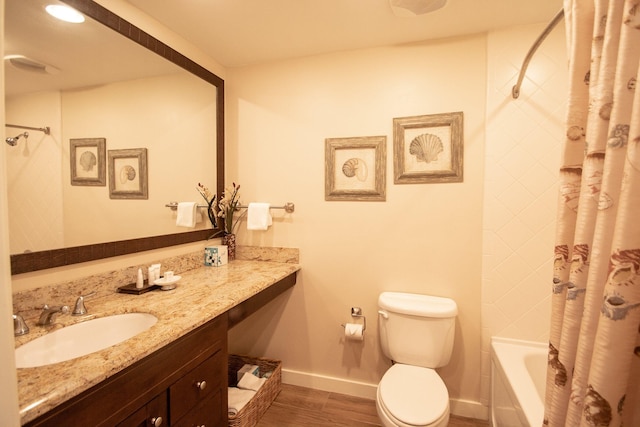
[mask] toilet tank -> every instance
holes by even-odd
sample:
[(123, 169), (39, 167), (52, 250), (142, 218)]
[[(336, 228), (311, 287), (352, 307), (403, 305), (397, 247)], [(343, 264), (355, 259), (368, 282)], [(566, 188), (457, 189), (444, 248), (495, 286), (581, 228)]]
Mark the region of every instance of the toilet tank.
[(380, 342), (383, 353), (389, 358), (395, 362), (430, 368), (436, 368), (448, 365), (453, 347), (455, 327), (455, 318), (457, 314), (457, 305), (452, 299), (426, 295), (394, 292), (382, 292), (378, 298), (379, 314), (379, 328)]

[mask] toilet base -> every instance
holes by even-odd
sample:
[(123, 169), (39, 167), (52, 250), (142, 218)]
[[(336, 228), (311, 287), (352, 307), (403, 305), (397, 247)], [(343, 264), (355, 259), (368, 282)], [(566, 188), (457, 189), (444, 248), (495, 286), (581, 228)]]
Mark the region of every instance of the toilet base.
[[(397, 420), (392, 420), (386, 412), (380, 400), (381, 398), (378, 391), (376, 398), (376, 408), (378, 416), (383, 426), (384, 427), (417, 427), (415, 426), (402, 423)], [(449, 422), (450, 414), (449, 407), (447, 407), (447, 410), (444, 415), (433, 423), (419, 427), (447, 427)]]

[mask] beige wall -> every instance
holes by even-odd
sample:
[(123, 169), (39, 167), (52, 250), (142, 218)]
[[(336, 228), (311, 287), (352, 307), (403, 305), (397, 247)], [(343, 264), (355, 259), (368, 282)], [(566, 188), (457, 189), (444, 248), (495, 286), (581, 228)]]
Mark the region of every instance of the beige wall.
[[(0, 385), (0, 424), (9, 427), (19, 426), (17, 379), (15, 364), (13, 333), (9, 316), (12, 312), (10, 267), (9, 254), (7, 194), (7, 181), (6, 154), (5, 150), (0, 150), (0, 312), (5, 318), (0, 324), (0, 367)], [(0, 34), (4, 34), (4, 0), (0, 0)], [(4, 66), (0, 70), (0, 93), (4, 94)], [(4, 117), (5, 112), (4, 103), (0, 107), (0, 117)], [(0, 36), (0, 50), (4, 51), (4, 39)]]
[[(480, 394), (480, 312), (484, 130), (486, 94), (486, 36), (477, 36), (395, 47), (346, 52), (238, 69), (229, 72), (227, 107), (228, 137), (227, 178), (241, 184), (242, 201), (295, 202), (297, 211), (289, 218), (274, 210), (274, 226), (267, 232), (240, 230), (238, 238), (241, 244), (300, 247), (302, 269), (297, 287), (290, 294), (251, 321), (237, 327), (230, 336), (231, 350), (282, 359), (286, 373), (283, 379), (373, 397), (376, 384), (390, 364), (380, 353), (377, 337), (377, 296), (386, 289), (451, 297), (460, 305), (453, 359), (449, 366), (440, 370), (454, 401), (454, 410), (471, 416), (482, 412), (478, 404)], [(464, 111), (464, 183), (393, 185), (393, 117)], [(324, 200), (324, 138), (368, 136), (383, 135), (387, 137), (386, 202), (328, 202)], [(369, 322), (364, 343), (344, 342), (341, 323), (350, 321), (350, 307), (361, 306)]]

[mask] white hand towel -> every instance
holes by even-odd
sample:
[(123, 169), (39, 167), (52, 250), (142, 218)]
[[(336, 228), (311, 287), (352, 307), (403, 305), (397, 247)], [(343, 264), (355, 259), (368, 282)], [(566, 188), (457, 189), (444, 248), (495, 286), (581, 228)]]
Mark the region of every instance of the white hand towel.
[(270, 212), (270, 203), (258, 203), (254, 202), (248, 204), (247, 221), (247, 230), (267, 230), (270, 225), (272, 225), (272, 218)]
[(179, 202), (177, 208), (177, 214), (176, 225), (179, 226), (192, 228), (196, 226), (197, 202)]
[(260, 378), (254, 375), (248, 373), (243, 375), (238, 384), (238, 388), (248, 390), (258, 391), (261, 386), (266, 382), (267, 378)]
[(228, 387), (228, 411), (229, 415), (236, 415), (250, 400), (256, 393), (255, 391), (251, 390), (245, 390), (233, 387)]

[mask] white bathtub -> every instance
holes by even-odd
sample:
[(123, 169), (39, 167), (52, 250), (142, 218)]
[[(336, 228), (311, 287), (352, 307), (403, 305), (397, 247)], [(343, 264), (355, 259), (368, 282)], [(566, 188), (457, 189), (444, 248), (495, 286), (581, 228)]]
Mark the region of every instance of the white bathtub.
[(495, 427), (537, 427), (542, 425), (544, 408), (544, 399), (547, 363), (548, 344), (492, 337), (491, 346), (491, 424)]

